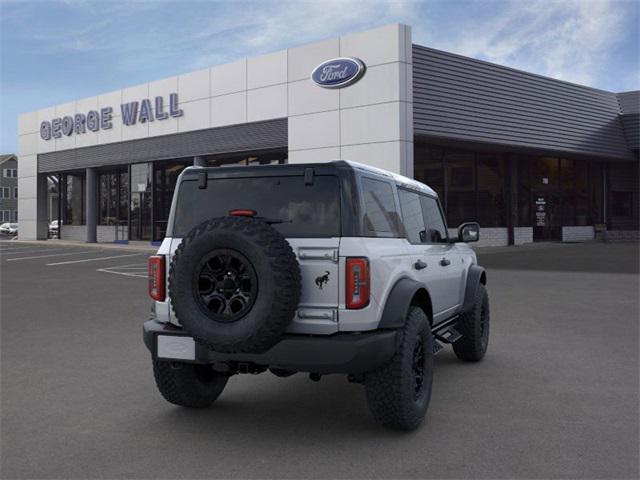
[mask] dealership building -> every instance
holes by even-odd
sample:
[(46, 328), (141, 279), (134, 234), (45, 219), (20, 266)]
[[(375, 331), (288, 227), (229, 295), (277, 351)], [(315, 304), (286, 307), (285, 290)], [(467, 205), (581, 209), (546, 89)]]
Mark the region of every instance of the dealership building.
[(61, 219), (60, 237), (84, 241), (159, 241), (164, 237), (176, 178), (185, 167), (319, 162), (347, 159), (387, 169), (425, 182), (438, 192), (450, 228), (466, 221), (478, 221), (482, 228), (482, 245), (521, 244), (536, 241), (583, 241), (599, 237), (612, 241), (638, 238), (639, 208), (640, 91), (615, 93), (561, 81), (413, 44), (410, 26), (394, 24), (168, 78), (23, 114), (19, 118), (19, 238), (47, 239), (49, 220)]

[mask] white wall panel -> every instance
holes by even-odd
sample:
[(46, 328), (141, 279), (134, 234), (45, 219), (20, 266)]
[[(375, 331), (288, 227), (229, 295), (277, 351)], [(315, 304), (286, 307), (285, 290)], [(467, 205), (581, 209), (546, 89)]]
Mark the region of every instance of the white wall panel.
[[(55, 107), (50, 107), (37, 111), (38, 125), (40, 125), (44, 121), (51, 121), (55, 116)], [(48, 152), (55, 151), (55, 140), (52, 138), (48, 140), (44, 140), (38, 136), (38, 153), (44, 153)]]
[(247, 89), (247, 60), (243, 59), (235, 62), (211, 68), (210, 76), (211, 78), (211, 95), (215, 96), (238, 92)]
[(178, 117), (178, 131), (180, 132), (210, 128), (210, 103), (209, 99), (200, 99), (180, 105), (184, 112), (181, 117)]
[(38, 143), (39, 133), (27, 133), (29, 134), (20, 135), (18, 143), (18, 153), (20, 156), (27, 155), (32, 155), (37, 154), (38, 148)]
[[(157, 120), (150, 122), (148, 127), (149, 129), (148, 135), (151, 137), (156, 136), (173, 134), (178, 132), (178, 117), (168, 117), (167, 119), (161, 120)], [(183, 105), (180, 105), (180, 108), (183, 108)]]
[(18, 134), (21, 135), (29, 133), (39, 132), (38, 116), (37, 112), (30, 112), (28, 113), (20, 114), (18, 118)]
[[(113, 128), (110, 130), (114, 130), (118, 127), (121, 131), (121, 140), (123, 141), (144, 138), (148, 137), (149, 133), (149, 124), (154, 122), (146, 122), (142, 123), (138, 122), (132, 125), (121, 125), (121, 122), (113, 122)], [(100, 138), (102, 138), (103, 130), (100, 130)]]
[(215, 127), (238, 124), (247, 122), (247, 92), (239, 92), (237, 93), (211, 98), (211, 127)]
[(340, 56), (351, 56), (361, 59), (366, 65), (371, 66), (386, 63), (402, 61), (406, 61), (406, 53), (400, 49), (404, 46), (405, 38), (405, 33), (401, 25), (393, 24), (362, 32), (345, 35), (340, 38)]
[(289, 116), (326, 111), (329, 110), (336, 110), (340, 108), (340, 91), (335, 89), (327, 89), (319, 87), (309, 79), (298, 81), (288, 84), (288, 98)]
[(18, 160), (18, 178), (25, 177), (35, 177), (37, 174), (37, 155), (19, 155)]
[(178, 87), (179, 101), (182, 102), (190, 102), (189, 101), (202, 99), (210, 97), (211, 93), (210, 69), (205, 69), (178, 76)]
[(248, 107), (248, 121), (252, 122), (269, 119), (287, 117), (287, 84), (282, 84), (248, 91), (247, 103)]
[(400, 107), (399, 102), (396, 102), (341, 110), (341, 140), (343, 145), (370, 143), (385, 141), (400, 140)]
[(114, 121), (111, 129), (105, 129), (107, 130), (100, 129), (98, 132), (98, 143), (101, 144), (122, 141), (122, 125), (118, 117), (118, 121)]
[(288, 81), (291, 82), (303, 79), (309, 79), (311, 73), (316, 66), (323, 62), (331, 59), (340, 56), (339, 38), (335, 38), (315, 43), (292, 48), (288, 49)]
[[(405, 91), (404, 78), (404, 64), (395, 62), (383, 65), (369, 67), (361, 80), (349, 87), (340, 89), (340, 104), (341, 108), (347, 108), (364, 105), (396, 101), (400, 100), (401, 91)], [(401, 80), (404, 82), (401, 89)]]
[(295, 150), (325, 147), (336, 147), (340, 145), (340, 115), (338, 110), (332, 111), (305, 115), (301, 116), (289, 117), (288, 123), (289, 135), (289, 150)]
[(269, 54), (247, 59), (247, 89), (253, 89), (287, 82), (287, 51), (283, 50)]
[(306, 150), (289, 151), (288, 163), (307, 163), (326, 162), (341, 159), (339, 147), (331, 147), (329, 148), (322, 148)]
[[(106, 107), (112, 107), (114, 110), (114, 114), (120, 114), (120, 105), (122, 102), (122, 90), (117, 90), (107, 93), (98, 95), (98, 109)], [(143, 87), (147, 85), (145, 84)]]
[(141, 101), (141, 100), (149, 97), (149, 84), (144, 84), (122, 89), (122, 98), (121, 102), (115, 102), (111, 104), (107, 105), (100, 105), (103, 106), (110, 106), (114, 108), (114, 114), (119, 107), (120, 103), (125, 103), (135, 101)]
[(170, 93), (178, 93), (178, 77), (174, 76), (149, 83), (148, 97), (144, 96), (141, 97), (137, 100), (141, 100), (144, 98), (150, 98), (153, 106), (155, 108), (154, 100), (156, 96), (163, 96), (165, 105), (168, 105), (169, 97)]
[[(94, 110), (98, 110), (98, 96), (93, 96), (76, 101), (76, 112), (86, 115), (89, 111)], [(117, 112), (119, 112), (119, 100), (118, 103), (112, 105)]]
[(406, 155), (405, 142), (395, 141), (391, 141), (393, 142), (346, 145), (341, 146), (341, 159), (348, 160), (359, 162), (402, 174), (405, 162), (404, 157)]

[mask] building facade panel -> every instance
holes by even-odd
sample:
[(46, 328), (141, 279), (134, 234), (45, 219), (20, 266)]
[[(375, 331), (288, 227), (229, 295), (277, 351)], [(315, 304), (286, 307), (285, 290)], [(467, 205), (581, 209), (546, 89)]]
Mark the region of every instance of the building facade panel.
[[(583, 241), (596, 238), (628, 238), (638, 230), (638, 92), (613, 93), (576, 85), (412, 44), (410, 26), (395, 24), (142, 84), (22, 115), (19, 119), (20, 171), (21, 238), (46, 238), (48, 220), (62, 220), (61, 237), (87, 241), (158, 240), (164, 236), (173, 190), (180, 172), (189, 165), (210, 166), (316, 162), (347, 159), (401, 173), (427, 183), (437, 191), (452, 233), (461, 222), (478, 221), (482, 228), (480, 246), (517, 245), (534, 241)], [(310, 77), (316, 67), (339, 57), (354, 57), (365, 63), (365, 73), (352, 84), (337, 89), (325, 88)]]
[(624, 159), (632, 159), (620, 126), (618, 103), (615, 94), (551, 79), (419, 46), (413, 46), (414, 93), (414, 132), (430, 136), (491, 143), (594, 156), (600, 155)]

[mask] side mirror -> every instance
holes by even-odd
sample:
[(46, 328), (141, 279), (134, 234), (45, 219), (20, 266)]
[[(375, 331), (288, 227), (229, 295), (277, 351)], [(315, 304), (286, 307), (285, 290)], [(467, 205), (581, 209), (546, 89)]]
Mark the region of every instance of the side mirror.
[(480, 236), (480, 226), (477, 222), (462, 223), (458, 228), (458, 241), (467, 243), (470, 242), (475, 242), (479, 240)]

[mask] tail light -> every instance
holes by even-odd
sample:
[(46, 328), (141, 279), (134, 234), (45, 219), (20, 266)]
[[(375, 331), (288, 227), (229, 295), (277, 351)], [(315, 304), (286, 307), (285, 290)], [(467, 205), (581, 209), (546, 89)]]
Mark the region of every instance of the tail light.
[(157, 301), (165, 301), (165, 255), (149, 256), (148, 265), (148, 292), (151, 298)]
[(369, 304), (370, 294), (370, 277), (369, 262), (367, 258), (363, 257), (350, 257), (346, 259), (346, 307), (349, 309), (360, 309), (365, 307)]

